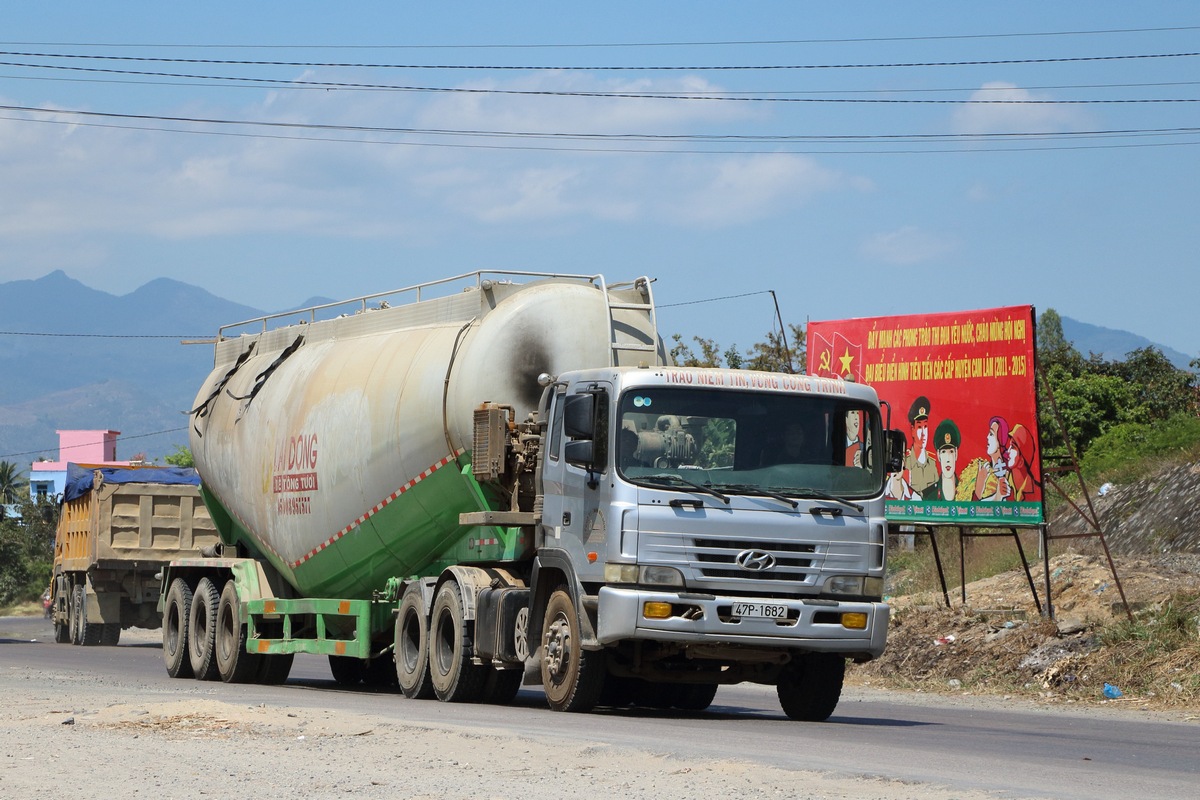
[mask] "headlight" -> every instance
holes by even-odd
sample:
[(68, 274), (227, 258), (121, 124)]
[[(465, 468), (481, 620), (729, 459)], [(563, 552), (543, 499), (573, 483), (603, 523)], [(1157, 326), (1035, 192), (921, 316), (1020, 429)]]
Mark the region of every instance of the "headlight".
[(684, 586), (684, 580), (681, 572), (675, 568), (662, 566), (641, 566), (629, 564), (606, 563), (604, 573), (606, 583), (613, 584), (637, 584), (655, 586), (673, 586), (680, 587)]
[(824, 590), (830, 594), (859, 595), (864, 594), (863, 587), (863, 576), (833, 576), (826, 580)]

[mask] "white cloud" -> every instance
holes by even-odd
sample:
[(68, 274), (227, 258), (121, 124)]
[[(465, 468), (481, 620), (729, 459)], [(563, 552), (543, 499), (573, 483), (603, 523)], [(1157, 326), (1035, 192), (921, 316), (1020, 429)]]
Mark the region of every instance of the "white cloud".
[(889, 232), (881, 233), (867, 240), (861, 247), (862, 254), (868, 258), (889, 264), (907, 266), (933, 261), (957, 249), (957, 243), (950, 238), (937, 235), (913, 226), (906, 226)]
[(1055, 99), (1049, 95), (1035, 93), (1011, 83), (997, 81), (986, 83), (972, 94), (970, 99), (979, 103), (961, 106), (953, 115), (953, 128), (955, 132), (969, 134), (1051, 132), (1080, 129), (1086, 126), (1087, 116), (1072, 107), (1035, 102)]
[(784, 154), (726, 157), (713, 162), (706, 161), (696, 164), (691, 174), (670, 193), (674, 199), (665, 211), (669, 217), (682, 224), (730, 225), (777, 213), (820, 192), (836, 189), (847, 181), (839, 173), (822, 167), (810, 158)]

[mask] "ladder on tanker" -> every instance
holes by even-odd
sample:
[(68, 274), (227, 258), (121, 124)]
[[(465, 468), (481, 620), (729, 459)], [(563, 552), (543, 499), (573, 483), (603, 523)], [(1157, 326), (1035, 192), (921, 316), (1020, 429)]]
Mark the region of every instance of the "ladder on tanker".
[[(652, 365), (657, 363), (659, 350), (656, 313), (650, 279), (642, 277), (630, 283), (606, 286), (601, 276), (595, 276), (600, 282), (606, 301), (610, 336), (611, 366), (634, 365), (643, 360)], [(618, 290), (626, 293), (639, 294), (644, 298), (641, 302), (614, 299), (613, 293)], [(643, 315), (649, 327), (650, 342), (646, 342), (639, 334), (644, 335), (646, 329), (631, 322)], [(632, 358), (624, 359), (620, 356), (624, 353), (633, 354)], [(646, 358), (639, 358), (639, 354), (648, 354)], [(630, 312), (623, 315), (618, 312)], [(623, 321), (619, 316), (626, 316)]]

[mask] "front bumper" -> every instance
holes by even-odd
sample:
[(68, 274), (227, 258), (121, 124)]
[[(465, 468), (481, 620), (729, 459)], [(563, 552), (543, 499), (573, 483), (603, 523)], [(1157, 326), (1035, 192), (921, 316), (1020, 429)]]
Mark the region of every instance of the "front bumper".
[[(788, 606), (789, 618), (784, 620), (730, 617), (730, 609), (735, 602), (763, 602), (761, 597), (715, 596), (606, 586), (600, 589), (598, 603), (598, 638), (601, 644), (611, 644), (624, 640), (635, 639), (693, 644), (734, 644), (758, 647), (775, 647), (850, 654), (877, 658), (884, 652), (891, 606), (881, 602), (848, 602), (808, 599), (770, 599), (769, 603)], [(687, 614), (655, 619), (643, 617), (642, 610), (646, 602), (668, 603)], [(847, 628), (840, 623), (841, 615), (849, 613), (866, 614), (866, 626), (860, 629)]]

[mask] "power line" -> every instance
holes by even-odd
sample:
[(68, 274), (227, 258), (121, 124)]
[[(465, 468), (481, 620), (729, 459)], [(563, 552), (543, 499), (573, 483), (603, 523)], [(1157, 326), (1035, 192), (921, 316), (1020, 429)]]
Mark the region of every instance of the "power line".
[(56, 337), (67, 338), (93, 338), (116, 339), (189, 339), (202, 338), (202, 336), (146, 334), (142, 335), (136, 334), (101, 334), (79, 333), (61, 333), (26, 331), (0, 331), (0, 336)]
[[(52, 449), (65, 450), (86, 447), (94, 447), (105, 442), (91, 442), (65, 446), (57, 445), (53, 448), (5, 454), (0, 454), (0, 460), (7, 460), (14, 457), (40, 454)], [(113, 441), (122, 442), (185, 431), (188, 427), (184, 426), (171, 429), (167, 429), (149, 433), (118, 437)]]
[[(578, 153), (698, 155), (743, 155), (776, 154), (811, 155), (965, 153), (1132, 148), (1171, 146), (1192, 146), (1200, 142), (1171, 142), (1075, 146), (966, 148), (905, 150), (846, 150), (817, 149), (803, 150), (774, 147), (769, 149), (713, 149), (605, 147), (579, 147), (538, 145), (403, 141), (253, 133), (219, 130), (196, 130), (138, 125), (124, 125), (32, 119), (0, 115), (0, 119), (37, 124), (64, 125), (110, 129), (273, 140), (436, 148)], [(959, 136), (965, 144), (972, 140), (981, 141), (1006, 134), (944, 134), (948, 137)], [(1195, 135), (1191, 129), (1174, 129), (1175, 133), (1155, 133), (1151, 131), (1117, 135)], [(1070, 132), (1025, 134), (1050, 139), (1066, 137)], [(817, 144), (820, 137), (811, 137)]]
[(1034, 137), (1070, 138), (1096, 136), (1161, 135), (1189, 135), (1200, 133), (1200, 127), (1109, 129), (1078, 131), (910, 134), (672, 134), (569, 132), (506, 130), (424, 128), (311, 123), (152, 115), (0, 105), (0, 110), (45, 114), (108, 118), (128, 120), (274, 128), (365, 133), (493, 138), (516, 138), (603, 141), (704, 142), (761, 142), (879, 140), (977, 140)]
[(978, 34), (958, 34), (913, 36), (793, 39), (691, 41), (579, 43), (526, 43), (346, 45), (306, 44), (302, 45), (145, 43), (47, 42), (4, 41), (0, 45), (20, 47), (146, 47), (188, 49), (218, 49), (273, 50), (296, 49), (331, 50), (421, 50), (436, 49), (459, 50), (484, 49), (574, 49), (597, 48), (662, 48), (712, 46), (740, 46), (903, 42), (1083, 36), (1116, 34), (1200, 31), (1200, 26), (1159, 27)]
[[(1190, 52), (982, 60), (819, 64), (751, 65), (493, 65), (479, 64), (407, 64), (300, 61), (259, 61), (228, 59), (200, 59), (139, 56), (114, 56), (90, 54), (13, 51), (0, 51), (0, 55), (12, 57), (115, 61), (126, 61), (138, 63), (171, 63), (237, 66), (281, 66), (303, 68), (330, 68), (483, 71), (749, 71), (862, 69), (1013, 65), (1120, 61), (1182, 58), (1200, 56), (1200, 52)], [(56, 65), (29, 65), (55, 69), (66, 69)]]
[[(851, 95), (860, 94), (880, 95), (967, 92), (995, 92), (1010, 91), (1014, 88), (1030, 91), (1077, 89), (1115, 89), (1156, 88), (1200, 85), (1200, 81), (1162, 81), (1123, 83), (1023, 85), (1019, 87), (999, 86), (845, 89), (775, 90), (689, 90), (683, 99), (703, 99), (707, 96), (738, 98), (767, 102), (770, 96), (837, 94)], [(197, 76), (186, 81), (159, 81), (2, 74), (0, 78), (8, 80), (90, 83), (117, 85), (222, 87), (252, 89), (262, 88), (257, 82), (242, 84), (234, 82), (240, 80), (272, 83), (276, 88), (303, 91), (355, 90), (361, 91), (455, 91), (433, 87), (409, 87), (381, 84), (340, 84), (325, 82), (308, 83), (283, 79), (262, 79), (216, 76)], [(615, 96), (654, 99), (672, 99), (676, 92), (646, 90), (632, 94), (621, 94), (597, 92), (585, 96)], [(133, 73), (151, 77), (159, 73)], [(19, 64), (20, 68), (44, 66)], [(221, 83), (210, 83), (202, 81), (224, 81)]]

